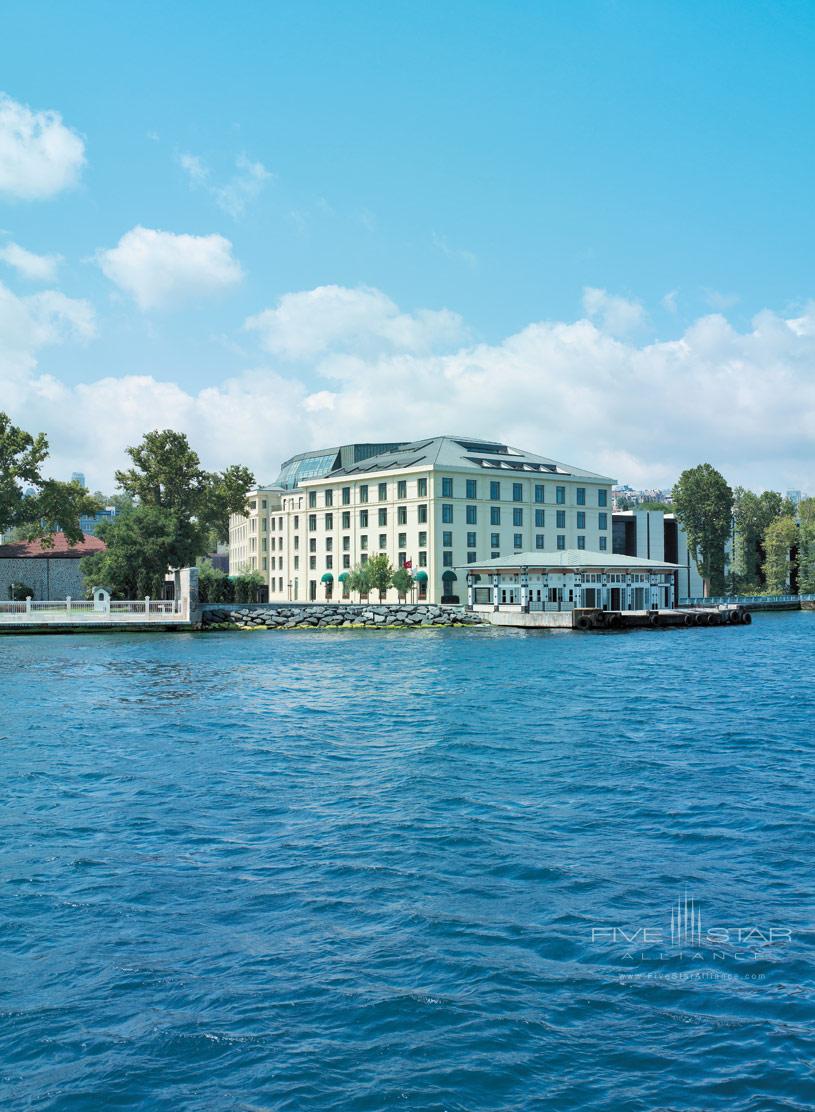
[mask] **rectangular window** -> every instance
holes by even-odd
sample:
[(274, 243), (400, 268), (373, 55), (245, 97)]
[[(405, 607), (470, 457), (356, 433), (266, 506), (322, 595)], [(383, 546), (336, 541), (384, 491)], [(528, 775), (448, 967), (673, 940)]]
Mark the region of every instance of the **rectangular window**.
[(418, 535), (418, 545), (423, 548), (427, 546), (427, 531), (420, 531)]
[(350, 551), (350, 544), (351, 540), (350, 536), (344, 536), (342, 539), (342, 545), (343, 551)]
[(427, 552), (423, 550), (419, 551), (418, 558), (418, 562), (420, 567), (427, 567)]
[(351, 488), (346, 486), (342, 488), (342, 505), (351, 505)]
[(299, 569), (299, 557), (300, 556), (296, 555), (293, 558), (293, 570), (296, 570), (295, 571)]
[(310, 570), (316, 569), (316, 556), (309, 556), (309, 566)]
[(317, 514), (308, 514), (308, 531), (315, 531), (317, 527)]
[(499, 506), (490, 506), (490, 521), (491, 525), (501, 525), (501, 510)]
[(600, 512), (598, 515), (598, 527), (601, 531), (603, 530), (607, 530), (608, 526), (608, 516), (606, 512)]
[(294, 541), (294, 547), (295, 551), (299, 549), (300, 541), (300, 537), (296, 535), (295, 534)]
[(584, 535), (579, 535), (577, 538), (577, 546), (579, 550), (584, 550), (586, 546), (586, 539)]
[(491, 536), (490, 543), (492, 548), (500, 548), (500, 533), (492, 533)]
[(379, 534), (379, 549), (382, 550), (386, 549), (387, 545), (387, 534)]
[(351, 564), (350, 559), (350, 554), (343, 554), (343, 568), (350, 568)]
[(443, 547), (452, 547), (453, 541), (453, 536), (452, 531), (443, 531), (442, 536), (442, 543)]
[[(398, 548), (406, 548), (407, 544), (407, 534), (403, 532), (398, 534)], [(380, 547), (385, 547), (384, 542)]]
[(566, 490), (565, 486), (556, 486), (556, 503), (560, 505), (565, 504), (566, 500)]
[(535, 484), (534, 491), (534, 501), (537, 503), (544, 503), (545, 499), (545, 488), (543, 484)]
[(378, 501), (387, 501), (387, 482), (380, 482), (378, 485)]
[(562, 529), (566, 527), (566, 514), (565, 510), (557, 510), (556, 513), (556, 526), (558, 529)]
[(477, 543), (476, 536), (476, 532), (467, 532), (467, 544), (468, 548), (474, 548)]
[(467, 551), (467, 563), (474, 563), (476, 560), (476, 551)]
[(398, 480), (397, 485), (397, 498), (401, 500), (406, 499), (407, 495), (407, 480)]
[(381, 527), (387, 525), (387, 508), (380, 508), (378, 511), (378, 523)]
[(333, 513), (326, 513), (324, 516), (324, 526), (325, 530), (333, 530)]
[(317, 504), (317, 496), (316, 491), (313, 490), (308, 492), (308, 504), (309, 508), (315, 508)]
[(453, 479), (450, 477), (442, 477), (442, 497), (447, 498), (453, 498)]
[(576, 501), (577, 505), (586, 505), (586, 487), (576, 487)]
[(367, 550), (368, 546), (368, 536), (364, 534), (360, 536), (360, 547), (362, 551)]
[(523, 509), (519, 507), (517, 508), (513, 508), (513, 525), (518, 527), (523, 525)]
[(341, 527), (345, 530), (350, 529), (351, 525), (351, 516), (350, 511), (343, 511), (341, 519)]
[(500, 554), (498, 551), (492, 551), (490, 555), (490, 559), (495, 559), (499, 558)]
[(523, 501), (523, 483), (512, 483), (512, 495), (513, 501)]
[[(368, 562), (368, 552), (362, 552), (360, 556), (360, 563), (364, 565)], [(366, 547), (367, 545), (367, 537), (366, 539)]]
[(523, 549), (523, 535), (519, 533), (514, 533), (514, 548), (518, 550)]
[(577, 518), (576, 525), (577, 529), (582, 530), (586, 529), (586, 515), (585, 511), (577, 511), (576, 518)]
[(397, 524), (403, 525), (407, 523), (407, 506), (397, 506)]
[(403, 567), (406, 561), (406, 551), (398, 551), (398, 557), (397, 561), (399, 567)]
[(536, 549), (541, 550), (545, 550), (545, 538), (543, 534), (536, 534), (535, 540), (536, 542)]
[(465, 511), (466, 521), (467, 524), (477, 524), (477, 506), (468, 504)]
[(359, 501), (364, 504), (369, 502), (369, 498), (368, 496), (369, 492), (369, 488), (367, 484), (364, 484), (359, 486)]
[(299, 515), (294, 515), (293, 522), (293, 527), (295, 531), (299, 529)]
[(603, 536), (599, 538), (599, 551), (607, 551), (607, 537)]
[(369, 514), (367, 509), (359, 511), (359, 524), (361, 528), (367, 528), (369, 521)]
[(608, 493), (606, 489), (598, 489), (598, 505), (601, 507), (607, 507), (607, 495)]
[(501, 500), (501, 486), (500, 481), (490, 481), (490, 500)]
[(557, 550), (565, 550), (566, 546), (566, 537), (562, 534), (557, 534)]
[(473, 479), (466, 479), (466, 499), (477, 499), (477, 480)]
[(427, 504), (419, 504), (417, 508), (417, 519), (419, 523), (427, 523), (428, 518), (427, 511)]
[(329, 554), (326, 557), (325, 561), (325, 565), (327, 569), (333, 569), (333, 556)]
[(453, 504), (442, 504), (442, 522), (448, 524), (453, 523)]
[(316, 552), (317, 547), (317, 543), (316, 538), (311, 538), (309, 541), (309, 552)]
[(442, 563), (444, 567), (452, 567), (453, 563), (453, 555), (452, 551), (444, 551), (442, 555), (443, 557)]
[(325, 548), (328, 553), (333, 550), (333, 537), (325, 537)]
[(545, 526), (545, 510), (541, 509), (535, 509), (535, 525), (537, 528), (541, 528)]
[(333, 489), (325, 489), (325, 498), (324, 503), (326, 507), (333, 507)]
[(417, 496), (421, 498), (427, 497), (427, 477), (420, 477), (417, 481)]

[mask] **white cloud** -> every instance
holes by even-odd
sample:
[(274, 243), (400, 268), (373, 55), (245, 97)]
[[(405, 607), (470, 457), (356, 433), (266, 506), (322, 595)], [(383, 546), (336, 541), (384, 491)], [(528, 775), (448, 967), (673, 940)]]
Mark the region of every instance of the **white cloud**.
[(672, 290), (665, 294), (660, 301), (661, 306), (669, 313), (674, 314), (678, 311), (678, 306), (677, 302), (678, 294), (678, 290)]
[(226, 182), (219, 184), (213, 182), (210, 169), (201, 157), (190, 153), (182, 153), (177, 160), (187, 175), (192, 188), (205, 188), (221, 209), (236, 219), (242, 216), (248, 207), (260, 194), (266, 183), (274, 177), (260, 161), (252, 161), (245, 155), (240, 155), (236, 161), (236, 171)]
[(707, 304), (712, 308), (721, 312), (733, 307), (741, 300), (737, 294), (729, 293), (723, 293), (716, 290), (708, 289), (704, 291)]
[(60, 255), (39, 255), (29, 251), (15, 243), (11, 242), (0, 248), (0, 259), (15, 269), (25, 278), (34, 281), (50, 282), (54, 280), (61, 259)]
[(232, 244), (228, 239), (216, 234), (201, 236), (178, 234), (136, 226), (121, 237), (115, 248), (97, 251), (97, 259), (104, 274), (121, 289), (132, 296), (142, 310), (165, 307), (203, 295), (217, 293), (240, 282), (243, 276), (242, 269), (232, 253)]
[(642, 327), (646, 321), (646, 314), (643, 306), (639, 302), (608, 294), (604, 289), (586, 287), (583, 292), (583, 308), (589, 318), (599, 323), (602, 330), (610, 335), (623, 336)]
[(436, 250), (447, 258), (453, 261), (463, 262), (469, 269), (473, 270), (477, 269), (478, 261), (476, 254), (466, 249), (453, 247), (449, 242), (446, 236), (433, 232), (431, 236), (431, 241)]
[(423, 352), (460, 342), (466, 334), (461, 318), (449, 310), (418, 310), (415, 314), (402, 313), (396, 304), (379, 290), (363, 287), (354, 289), (332, 285), (284, 295), (274, 309), (267, 309), (247, 319), (245, 327), (259, 333), (263, 345), (270, 353), (294, 360), (306, 359), (330, 352), (352, 352), (367, 354), (384, 350)]
[(0, 94), (0, 195), (22, 199), (42, 199), (50, 197), (75, 184), (85, 161), (85, 149), (83, 140), (76, 132), (64, 125), (60, 115), (54, 111), (35, 111), (4, 94)]
[[(308, 369), (257, 368), (204, 390), (191, 390), (144, 375), (101, 379), (73, 387), (36, 371), (37, 349), (46, 342), (81, 335), (91, 327), (79, 304), (54, 293), (23, 299), (0, 297), (0, 396), (12, 415), (26, 427), (48, 431), (54, 452), (54, 473), (85, 470), (94, 485), (110, 489), (113, 470), (123, 462), (124, 448), (155, 426), (185, 430), (209, 467), (245, 461), (263, 482), (274, 478), (280, 459), (299, 450), (356, 438), (389, 438), (454, 432), (496, 438), (627, 481), (652, 485), (670, 484), (682, 468), (709, 460), (733, 482), (776, 489), (815, 488), (815, 304), (791, 321), (771, 311), (760, 312), (747, 330), (736, 330), (720, 315), (703, 316), (677, 338), (645, 344), (615, 339), (587, 320), (536, 322), (496, 344), (466, 344), (442, 355), (411, 346), (415, 318), (407, 314), (406, 344), (390, 338), (376, 349), (337, 352), (334, 340), (348, 338), (336, 321), (319, 343)], [(276, 340), (288, 353), (291, 339), (284, 329)]]

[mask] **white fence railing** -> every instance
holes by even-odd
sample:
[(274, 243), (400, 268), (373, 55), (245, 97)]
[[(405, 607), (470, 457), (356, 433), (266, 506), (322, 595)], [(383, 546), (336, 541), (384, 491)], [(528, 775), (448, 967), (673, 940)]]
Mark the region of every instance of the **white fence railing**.
[(102, 624), (128, 622), (168, 622), (187, 621), (186, 600), (151, 599), (147, 597), (140, 600), (76, 600), (69, 598), (61, 600), (48, 600), (0, 601), (0, 624), (79, 623), (97, 622)]

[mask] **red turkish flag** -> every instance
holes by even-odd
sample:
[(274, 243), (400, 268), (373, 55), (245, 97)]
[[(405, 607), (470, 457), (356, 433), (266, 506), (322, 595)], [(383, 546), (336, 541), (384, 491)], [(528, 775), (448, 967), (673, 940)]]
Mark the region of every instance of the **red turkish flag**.
[(406, 560), (402, 566), (406, 569), (412, 569), (412, 560)]

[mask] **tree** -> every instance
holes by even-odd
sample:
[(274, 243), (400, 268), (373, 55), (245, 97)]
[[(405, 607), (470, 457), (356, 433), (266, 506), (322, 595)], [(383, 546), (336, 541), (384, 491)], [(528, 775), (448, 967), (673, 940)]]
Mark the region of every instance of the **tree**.
[[(155, 581), (161, 564), (161, 582), (167, 569), (191, 566), (211, 548), (211, 537), (228, 535), (229, 514), (246, 512), (246, 494), (253, 481), (252, 473), (245, 467), (234, 465), (221, 472), (207, 472), (202, 469), (198, 455), (190, 446), (185, 435), (171, 430), (160, 430), (147, 433), (139, 445), (126, 449), (134, 466), (116, 472), (116, 480), (124, 495), (133, 501), (131, 507), (122, 509), (113, 521), (101, 524), (96, 534), (109, 546), (110, 558), (103, 566), (107, 579), (103, 581), (114, 593), (126, 596), (136, 582)], [(142, 526), (147, 530), (148, 548), (143, 558), (134, 549), (134, 530)], [(140, 570), (132, 576), (125, 574), (123, 564), (131, 562)], [(98, 575), (97, 565), (89, 562), (88, 568)]]
[(780, 516), (793, 513), (791, 505), (777, 492), (767, 491), (757, 494), (738, 486), (733, 492), (734, 504), (734, 542), (733, 565), (738, 589), (741, 593), (750, 594), (764, 587), (763, 564), (764, 553), (763, 546), (764, 536), (769, 525)]
[(261, 573), (253, 569), (243, 571), (233, 578), (234, 592), (234, 601), (240, 603), (257, 602), (260, 589), (265, 586), (265, 580)]
[(706, 463), (682, 472), (672, 491), (672, 501), (677, 518), (687, 534), (689, 547), (704, 581), (705, 596), (720, 594), (724, 591), (725, 546), (731, 531), (733, 494), (725, 479), (712, 465)]
[(48, 455), (48, 440), (43, 432), (33, 436), (13, 424), (6, 413), (0, 412), (0, 531), (17, 530), (29, 540), (39, 539), (44, 547), (50, 547), (52, 533), (61, 530), (73, 545), (85, 538), (78, 521), (82, 515), (95, 513), (99, 507), (97, 501), (77, 482), (66, 483), (42, 477), (42, 467)]
[(404, 599), (413, 587), (414, 581), (408, 569), (401, 566), (393, 572), (391, 579), (392, 586), (396, 589), (400, 599)]
[(764, 538), (764, 548), (765, 554), (764, 573), (767, 589), (770, 593), (781, 594), (788, 590), (796, 569), (793, 553), (798, 541), (798, 528), (795, 520), (791, 515), (776, 518), (767, 528)]
[(356, 565), (349, 573), (346, 585), (349, 591), (356, 593), (361, 597), (367, 597), (372, 587), (370, 575), (368, 570), (370, 561), (364, 564)]
[(371, 589), (378, 590), (380, 602), (384, 599), (386, 593), (391, 584), (394, 572), (393, 568), (386, 553), (378, 553), (368, 560), (366, 567)]
[(801, 594), (815, 594), (815, 498), (809, 498), (801, 501), (798, 508), (800, 519), (798, 547), (798, 560), (799, 564), (798, 589)]
[(115, 519), (101, 522), (97, 529), (97, 536), (106, 543), (108, 549), (83, 558), (80, 565), (88, 591), (95, 586), (104, 586), (116, 597), (130, 599), (163, 597), (164, 581), (169, 566), (182, 566), (168, 564), (167, 553), (175, 549), (177, 524), (174, 516), (154, 506), (139, 505), (118, 515)]
[(214, 567), (210, 561), (205, 559), (199, 559), (198, 563), (199, 577), (199, 598), (202, 603), (228, 603), (234, 601), (234, 584), (227, 574), (219, 569)]

